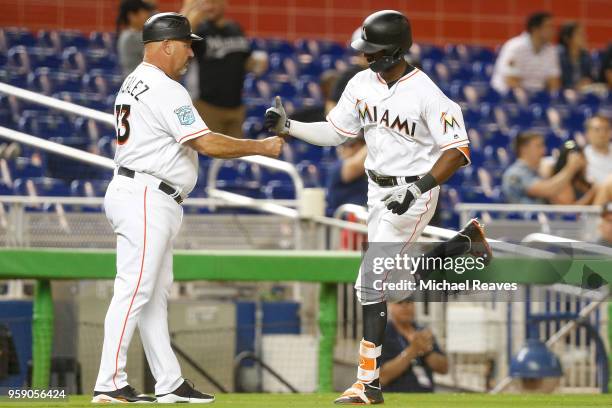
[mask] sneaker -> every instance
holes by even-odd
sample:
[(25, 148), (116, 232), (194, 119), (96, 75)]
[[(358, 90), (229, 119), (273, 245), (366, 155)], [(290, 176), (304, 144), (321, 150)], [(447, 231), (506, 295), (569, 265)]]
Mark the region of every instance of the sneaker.
[(338, 398), (333, 402), (336, 404), (364, 405), (371, 404), (380, 404), (384, 402), (383, 394), (380, 387), (375, 387), (358, 381), (348, 389)]
[(147, 395), (137, 393), (135, 389), (129, 385), (124, 386), (126, 387), (112, 391), (102, 392), (104, 391), (94, 391), (92, 403), (152, 403), (156, 402), (156, 399)]
[(468, 253), (474, 256), (483, 258), (484, 264), (488, 265), (491, 261), (493, 257), (492, 251), (490, 246), (486, 239), (483, 225), (479, 223), (477, 219), (474, 218), (468, 222), (464, 228), (458, 233), (469, 238), (471, 244)]
[(177, 389), (170, 393), (166, 394), (157, 395), (157, 403), (212, 403), (216, 398), (212, 395), (203, 393), (195, 389), (193, 385), (185, 379), (184, 381)]

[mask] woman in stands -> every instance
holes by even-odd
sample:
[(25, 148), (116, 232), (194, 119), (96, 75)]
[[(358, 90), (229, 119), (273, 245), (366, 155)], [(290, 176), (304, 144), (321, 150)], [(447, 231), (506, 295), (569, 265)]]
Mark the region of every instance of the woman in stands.
[(585, 86), (589, 85), (593, 82), (591, 61), (589, 53), (586, 47), (586, 42), (584, 30), (582, 26), (576, 22), (569, 22), (562, 25), (559, 32), (559, 55), (561, 70), (561, 80), (563, 88), (573, 88), (580, 89)]
[(155, 8), (151, 3), (144, 0), (122, 0), (120, 4), (116, 22), (117, 32), (117, 49), (119, 61), (123, 75), (126, 76), (136, 68), (142, 61), (144, 53), (144, 46), (142, 42), (142, 30), (144, 23), (151, 15)]

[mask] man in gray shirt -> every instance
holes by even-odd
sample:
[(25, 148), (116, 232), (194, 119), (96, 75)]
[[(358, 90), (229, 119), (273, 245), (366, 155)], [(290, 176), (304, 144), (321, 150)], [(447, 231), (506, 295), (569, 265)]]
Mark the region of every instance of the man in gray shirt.
[(122, 72), (125, 77), (130, 73), (143, 61), (144, 49), (142, 41), (142, 29), (145, 21), (151, 16), (154, 6), (144, 0), (122, 0), (120, 4), (118, 15), (116, 23), (118, 36), (117, 45), (117, 50)]
[(531, 204), (543, 204), (564, 188), (571, 184), (574, 177), (586, 164), (584, 157), (577, 152), (569, 153), (567, 162), (563, 169), (549, 179), (543, 179), (538, 172), (541, 161), (545, 154), (546, 150), (543, 136), (537, 133), (527, 132), (518, 135), (515, 140), (515, 148), (517, 159), (504, 173), (502, 181), (502, 188), (506, 201), (510, 203)]

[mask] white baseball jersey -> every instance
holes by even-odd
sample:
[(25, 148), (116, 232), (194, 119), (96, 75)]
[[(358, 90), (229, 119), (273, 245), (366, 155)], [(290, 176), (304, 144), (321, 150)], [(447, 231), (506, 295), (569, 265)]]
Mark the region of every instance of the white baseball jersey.
[(169, 77), (156, 66), (143, 62), (125, 79), (116, 98), (114, 110), (116, 119), (117, 147), (115, 158), (117, 164), (135, 171), (150, 174), (178, 189), (183, 196), (187, 195), (196, 184), (198, 171), (198, 156), (196, 151), (183, 144), (187, 141), (211, 133), (196, 110), (186, 89), (180, 84)]
[(348, 83), (337, 106), (328, 114), (327, 121), (332, 124), (339, 134), (349, 137), (356, 137), (363, 130), (367, 146), (367, 156), (364, 167), (381, 175), (392, 176), (421, 176), (429, 172), (444, 150), (465, 146), (469, 143), (462, 114), (460, 107), (446, 96), (425, 73), (416, 68), (401, 78), (390, 88), (378, 74), (368, 69), (357, 73)]

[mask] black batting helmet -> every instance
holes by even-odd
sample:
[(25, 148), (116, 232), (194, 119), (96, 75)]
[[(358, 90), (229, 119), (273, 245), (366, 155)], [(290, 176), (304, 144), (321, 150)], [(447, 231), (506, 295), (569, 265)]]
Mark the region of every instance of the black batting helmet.
[(190, 40), (198, 41), (203, 39), (199, 36), (191, 33), (191, 26), (189, 20), (184, 16), (178, 13), (169, 12), (153, 14), (144, 24), (142, 34), (143, 43), (167, 40)]
[(351, 43), (351, 47), (358, 51), (368, 54), (372, 54), (381, 51), (385, 51), (384, 56), (371, 63), (369, 68), (376, 72), (387, 70), (401, 61), (412, 45), (412, 35), (410, 21), (400, 12), (392, 10), (382, 10), (369, 15), (363, 22), (361, 30), (361, 37)]

